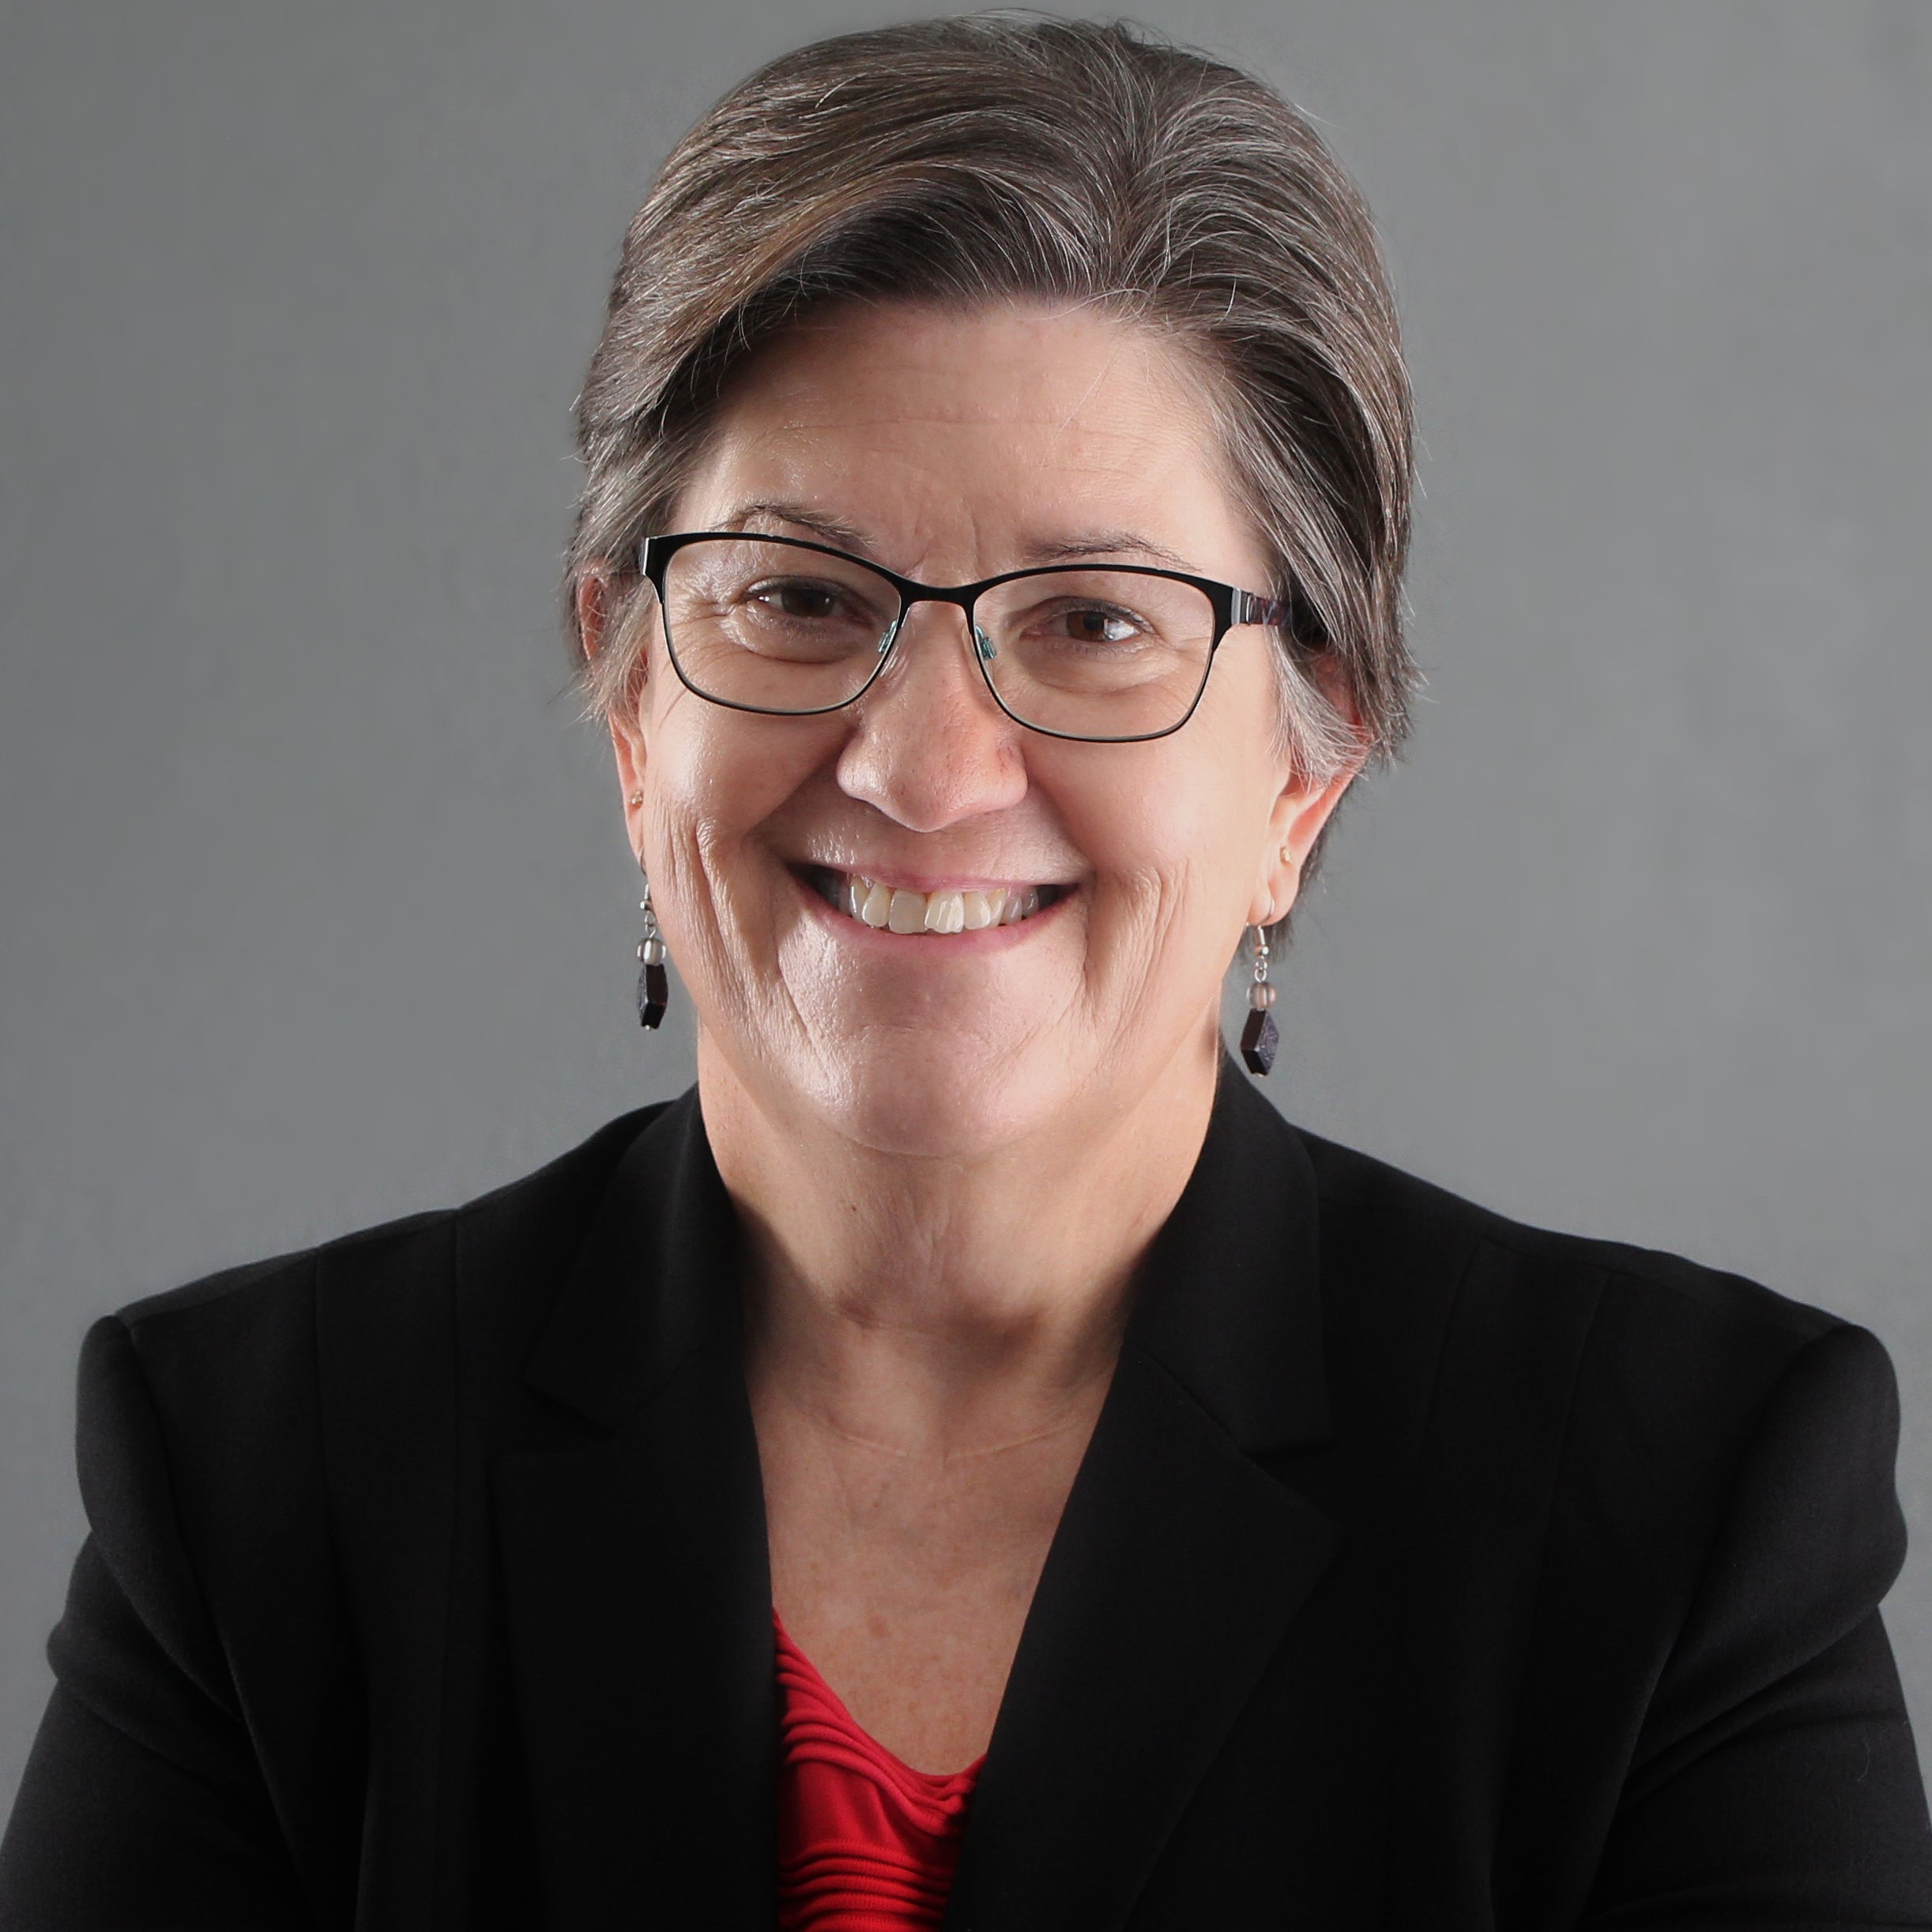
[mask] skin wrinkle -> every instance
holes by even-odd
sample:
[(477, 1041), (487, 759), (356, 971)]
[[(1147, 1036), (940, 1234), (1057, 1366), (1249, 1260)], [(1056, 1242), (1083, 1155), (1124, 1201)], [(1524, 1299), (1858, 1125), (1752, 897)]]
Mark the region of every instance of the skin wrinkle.
[(1095, 370), (1086, 390), (1070, 407), (1060, 426), (1063, 431), (1071, 427), (1083, 412), (1087, 406), (1105, 382), (1117, 363), (1120, 351), (1117, 346)]
[[(1016, 545), (1017, 558), (1011, 567), (1019, 569), (1093, 558), (1139, 558), (1197, 575), (1203, 574), (1199, 563), (1134, 530), (1118, 529), (1077, 534), (1058, 540), (1022, 540)], [(891, 569), (866, 532), (798, 502), (761, 501), (738, 507), (725, 513), (715, 527), (721, 531), (748, 531), (766, 524), (794, 526), (793, 529), (775, 529), (767, 533), (788, 535), (801, 531), (815, 540)]]

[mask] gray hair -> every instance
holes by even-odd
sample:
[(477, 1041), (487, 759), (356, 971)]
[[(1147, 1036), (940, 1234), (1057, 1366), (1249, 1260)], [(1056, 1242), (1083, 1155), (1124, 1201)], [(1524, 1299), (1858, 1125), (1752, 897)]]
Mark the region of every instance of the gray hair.
[[(1128, 26), (1000, 13), (936, 19), (830, 38), (783, 55), (731, 89), (676, 145), (628, 230), (604, 327), (578, 407), (578, 447), (586, 470), (562, 588), (589, 710), (604, 716), (635, 699), (644, 649), (635, 546), (664, 525), (733, 373), (755, 348), (810, 311), (840, 301), (906, 301), (959, 307), (1034, 298), (1087, 304), (1165, 334), (1204, 367), (1226, 465), (1276, 574), (1268, 589), (1301, 614), (1279, 651), (1284, 740), (1303, 774), (1324, 782), (1361, 749), (1386, 756), (1402, 741), (1415, 675), (1403, 637), (1402, 580), (1409, 529), (1414, 430), (1394, 303), (1360, 192), (1304, 116), (1262, 81), (1207, 55), (1157, 42)], [(604, 646), (591, 661), (576, 620), (578, 585), (593, 572), (608, 578), (613, 599)]]

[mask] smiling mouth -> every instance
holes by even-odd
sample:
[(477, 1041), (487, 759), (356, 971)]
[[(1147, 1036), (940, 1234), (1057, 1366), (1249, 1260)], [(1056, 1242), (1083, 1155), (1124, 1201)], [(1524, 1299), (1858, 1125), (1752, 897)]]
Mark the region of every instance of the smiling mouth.
[(806, 883), (834, 910), (871, 928), (905, 936), (942, 936), (1024, 922), (1066, 895), (1070, 887), (1051, 883), (1019, 887), (993, 887), (979, 889), (938, 889), (928, 893), (892, 887), (863, 876), (815, 865), (797, 868)]

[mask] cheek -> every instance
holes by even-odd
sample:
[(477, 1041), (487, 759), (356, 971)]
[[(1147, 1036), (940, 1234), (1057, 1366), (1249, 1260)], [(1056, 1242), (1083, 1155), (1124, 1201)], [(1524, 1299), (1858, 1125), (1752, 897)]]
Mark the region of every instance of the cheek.
[(726, 710), (695, 698), (680, 687), (665, 695), (650, 718), (646, 736), (646, 791), (668, 869), (681, 879), (729, 861), (748, 835), (784, 807), (834, 755), (838, 734), (797, 719), (767, 719)]
[(1228, 907), (1245, 907), (1257, 830), (1265, 826), (1265, 782), (1252, 762), (1210, 729), (1188, 741), (1202, 718), (1198, 716), (1181, 733), (1141, 747), (1065, 748), (1075, 754), (1051, 781), (1068, 834), (1094, 868), (1098, 913), (1154, 916), (1224, 922)]

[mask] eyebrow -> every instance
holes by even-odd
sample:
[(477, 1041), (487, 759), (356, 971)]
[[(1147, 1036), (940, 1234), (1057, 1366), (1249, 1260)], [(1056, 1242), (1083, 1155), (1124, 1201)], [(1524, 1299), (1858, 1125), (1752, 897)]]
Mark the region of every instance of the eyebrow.
[(821, 541), (868, 556), (873, 554), (868, 540), (857, 529), (802, 504), (774, 501), (760, 501), (743, 505), (717, 526), (721, 530), (744, 531), (754, 523), (780, 524), (808, 531)]
[[(1022, 546), (1017, 568), (1103, 558), (1143, 558), (1189, 574), (1199, 574), (1196, 564), (1142, 533), (1124, 528), (1079, 532), (1062, 538), (1041, 540)], [(876, 562), (878, 553), (863, 531), (805, 504), (775, 500), (762, 500), (741, 505), (716, 526), (723, 530), (744, 531), (754, 525), (779, 525), (807, 532), (819, 540)]]
[(1028, 546), (1023, 553), (1026, 563), (1040, 564), (1077, 561), (1095, 557), (1135, 555), (1152, 558), (1168, 566), (1194, 574), (1197, 568), (1192, 562), (1139, 533), (1124, 529), (1083, 533), (1063, 540), (1041, 542)]

